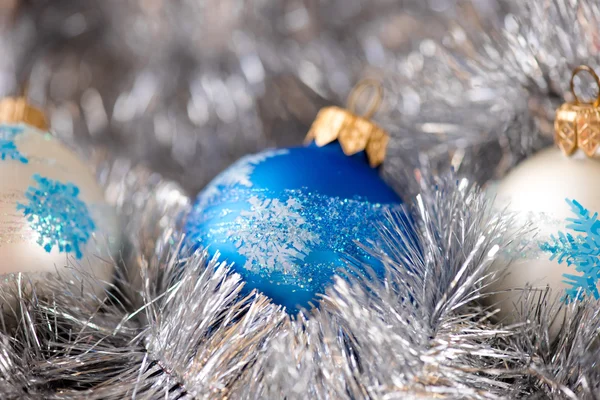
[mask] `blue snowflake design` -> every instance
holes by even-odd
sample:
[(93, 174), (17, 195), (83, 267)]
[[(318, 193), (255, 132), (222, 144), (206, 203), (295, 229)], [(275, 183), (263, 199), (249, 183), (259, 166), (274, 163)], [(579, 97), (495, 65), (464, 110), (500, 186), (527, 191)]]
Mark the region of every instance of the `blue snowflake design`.
[(565, 281), (570, 287), (566, 290), (565, 301), (578, 300), (585, 296), (592, 296), (596, 299), (600, 299), (600, 294), (597, 287), (600, 276), (600, 223), (597, 212), (592, 214), (577, 201), (566, 199), (576, 217), (566, 219), (570, 223), (565, 227), (580, 234), (573, 235), (569, 233), (559, 232), (557, 237), (552, 235), (549, 241), (541, 244), (541, 249), (551, 254), (550, 260), (556, 260), (560, 265), (564, 262), (575, 269), (581, 275), (564, 274)]
[(14, 141), (15, 137), (23, 132), (24, 128), (22, 126), (4, 125), (0, 125), (0, 160), (15, 160), (25, 164), (28, 163), (28, 159), (23, 154), (19, 152)]
[(17, 203), (17, 210), (22, 210), (30, 225), (39, 235), (38, 242), (48, 253), (56, 246), (60, 252), (73, 253), (78, 260), (82, 258), (82, 248), (89, 240), (96, 227), (90, 215), (88, 208), (84, 202), (78, 198), (80, 192), (78, 187), (71, 183), (63, 183), (35, 174), (33, 178), (38, 186), (30, 186), (25, 194), (28, 204)]

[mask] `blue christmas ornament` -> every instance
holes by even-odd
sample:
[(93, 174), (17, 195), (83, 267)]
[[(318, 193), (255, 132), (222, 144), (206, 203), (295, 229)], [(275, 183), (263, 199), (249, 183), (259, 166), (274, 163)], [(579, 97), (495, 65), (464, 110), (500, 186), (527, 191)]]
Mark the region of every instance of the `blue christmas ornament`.
[(214, 179), (199, 195), (186, 224), (186, 232), (193, 245), (207, 248), (209, 253), (220, 252), (223, 259), (234, 263), (234, 268), (245, 280), (247, 289), (257, 289), (292, 312), (301, 307), (307, 307), (333, 280), (335, 273), (353, 259), (367, 262), (381, 276), (382, 267), (357, 245), (377, 238), (378, 225), (386, 220), (386, 211), (400, 208), (401, 199), (380, 177), (376, 168), (384, 159), (387, 136), (379, 127), (369, 120), (337, 107), (327, 107), (320, 112), (307, 138), (312, 142), (309, 146), (267, 151), (242, 158)]

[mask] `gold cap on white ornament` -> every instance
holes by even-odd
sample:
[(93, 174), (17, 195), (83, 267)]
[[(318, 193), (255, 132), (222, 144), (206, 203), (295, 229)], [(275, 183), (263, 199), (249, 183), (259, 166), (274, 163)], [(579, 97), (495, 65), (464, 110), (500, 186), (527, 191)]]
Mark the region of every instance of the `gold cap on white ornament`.
[[(571, 155), (579, 148), (589, 157), (593, 157), (600, 146), (600, 79), (593, 69), (586, 65), (581, 65), (574, 69), (571, 77), (570, 86), (574, 101), (565, 103), (558, 108), (556, 112), (555, 125), (555, 142), (565, 155)], [(599, 90), (597, 99), (593, 103), (581, 101), (574, 91), (574, 77), (581, 72), (588, 72), (595, 80)]]
[(49, 126), (44, 112), (28, 103), (25, 97), (7, 97), (0, 100), (0, 123), (11, 124), (23, 123), (37, 128), (43, 131), (47, 130)]
[[(336, 140), (339, 142), (344, 154), (348, 156), (365, 151), (371, 167), (377, 167), (384, 161), (389, 137), (387, 133), (370, 119), (379, 107), (383, 98), (383, 88), (378, 81), (371, 79), (365, 79), (357, 84), (351, 93), (348, 100), (347, 109), (334, 106), (326, 107), (320, 110), (305, 140), (309, 144), (313, 139), (317, 146), (322, 147)], [(369, 98), (369, 105), (365, 114), (361, 116), (356, 114), (356, 104), (360, 95), (368, 88), (374, 88), (374, 95)]]

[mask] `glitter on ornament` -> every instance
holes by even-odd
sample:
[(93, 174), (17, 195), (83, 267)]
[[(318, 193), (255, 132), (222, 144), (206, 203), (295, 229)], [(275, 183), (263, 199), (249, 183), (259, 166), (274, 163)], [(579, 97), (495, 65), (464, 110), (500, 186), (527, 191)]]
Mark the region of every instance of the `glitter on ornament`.
[(15, 160), (25, 164), (28, 163), (28, 158), (21, 154), (18, 150), (14, 141), (15, 137), (19, 134), (23, 132), (23, 126), (0, 125), (0, 160)]
[(600, 276), (600, 223), (597, 212), (592, 214), (577, 201), (566, 199), (576, 217), (566, 219), (569, 223), (566, 228), (581, 233), (575, 236), (569, 233), (558, 232), (558, 237), (552, 235), (550, 241), (541, 244), (541, 248), (551, 254), (550, 260), (556, 260), (560, 264), (564, 262), (569, 266), (574, 266), (576, 271), (582, 275), (564, 274), (565, 282), (571, 286), (566, 291), (565, 301), (578, 300), (585, 296), (592, 296), (596, 299), (600, 298), (597, 286)]
[(62, 183), (36, 174), (32, 177), (37, 183), (38, 187), (30, 186), (25, 194), (29, 204), (17, 203), (17, 210), (22, 210), (30, 224), (31, 228), (39, 234), (38, 242), (48, 253), (56, 246), (61, 252), (74, 253), (77, 259), (81, 259), (83, 255), (81, 247), (86, 244), (95, 228), (94, 222), (85, 203), (78, 198), (79, 188), (71, 183)]
[(355, 242), (360, 237), (377, 238), (380, 224), (385, 223), (387, 212), (401, 209), (401, 205), (372, 203), (358, 196), (353, 199), (346, 199), (318, 194), (305, 189), (287, 190), (276, 192), (265, 189), (251, 189), (238, 186), (223, 193), (215, 203), (209, 203), (203, 208), (195, 208), (189, 218), (187, 226), (188, 235), (203, 243), (211, 243), (221, 249), (235, 250), (241, 256), (237, 261), (243, 263), (243, 268), (236, 269), (248, 282), (267, 281), (273, 284), (293, 285), (314, 293), (321, 292), (331, 281), (336, 270), (344, 265), (344, 261), (355, 259), (364, 260), (370, 258)]

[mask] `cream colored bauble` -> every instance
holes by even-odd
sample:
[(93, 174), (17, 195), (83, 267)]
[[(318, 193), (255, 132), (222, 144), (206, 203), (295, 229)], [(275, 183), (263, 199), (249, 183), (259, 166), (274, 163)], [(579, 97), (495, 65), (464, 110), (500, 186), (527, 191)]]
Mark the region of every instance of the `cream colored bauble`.
[[(564, 295), (566, 290), (573, 287), (566, 282), (564, 274), (581, 275), (566, 262), (559, 263), (557, 259), (551, 260), (551, 255), (541, 251), (540, 244), (552, 242), (551, 236), (557, 236), (558, 231), (566, 231), (567, 219), (575, 216), (567, 199), (577, 201), (592, 212), (600, 211), (600, 187), (594, 183), (600, 175), (600, 160), (588, 157), (579, 152), (570, 157), (565, 156), (558, 148), (549, 148), (538, 153), (519, 165), (500, 182), (496, 189), (496, 208), (500, 209), (505, 207), (516, 214), (517, 226), (522, 226), (530, 222), (535, 229), (525, 239), (530, 248), (526, 255), (518, 258), (510, 264), (506, 277), (489, 289), (493, 291), (500, 291), (524, 287), (526, 283), (536, 287), (550, 287), (555, 295)], [(500, 317), (509, 323), (515, 306), (519, 307), (520, 290), (492, 295), (490, 300), (500, 306)], [(504, 265), (501, 260), (497, 265)]]
[[(507, 323), (511, 323), (516, 308), (527, 311), (523, 306), (522, 291), (512, 290), (530, 285), (535, 288), (551, 288), (555, 299), (578, 301), (579, 296), (598, 296), (598, 225), (594, 213), (600, 212), (600, 187), (596, 183), (600, 173), (600, 78), (590, 66), (582, 65), (574, 69), (570, 83), (572, 96), (576, 101), (564, 103), (557, 109), (554, 125), (556, 147), (541, 151), (519, 165), (496, 186), (496, 208), (514, 212), (519, 220), (516, 225), (532, 224), (533, 232), (525, 238), (526, 251), (509, 265), (507, 276), (489, 288), (493, 294), (489, 300), (499, 307), (499, 316)], [(593, 103), (582, 101), (575, 92), (574, 78), (579, 72), (586, 72), (592, 76), (599, 88), (598, 97)], [(550, 334), (553, 338), (560, 329), (567, 308), (563, 308), (563, 314), (557, 317), (550, 328)], [(500, 269), (508, 259), (505, 253), (495, 265)]]
[[(53, 136), (32, 126), (23, 124), (0, 124), (0, 274), (27, 273), (27, 278), (35, 282), (44, 279), (45, 274), (64, 270), (66, 278), (79, 269), (101, 281), (111, 282), (113, 270), (111, 260), (119, 246), (119, 230), (115, 212), (104, 200), (103, 192), (87, 164), (72, 151)], [(105, 284), (92, 284), (90, 290), (99, 294), (103, 291)], [(74, 265), (78, 267), (67, 272), (64, 267)]]

